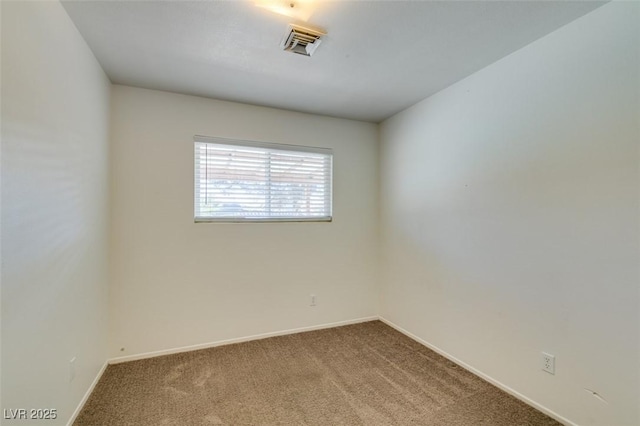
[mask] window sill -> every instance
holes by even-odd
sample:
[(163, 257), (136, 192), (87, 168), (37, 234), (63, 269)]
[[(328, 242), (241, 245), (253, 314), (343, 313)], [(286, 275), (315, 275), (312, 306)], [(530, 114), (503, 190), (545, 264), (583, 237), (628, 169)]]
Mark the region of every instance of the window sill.
[(332, 222), (333, 218), (331, 217), (298, 218), (209, 218), (197, 217), (193, 219), (195, 223), (265, 223), (288, 222)]

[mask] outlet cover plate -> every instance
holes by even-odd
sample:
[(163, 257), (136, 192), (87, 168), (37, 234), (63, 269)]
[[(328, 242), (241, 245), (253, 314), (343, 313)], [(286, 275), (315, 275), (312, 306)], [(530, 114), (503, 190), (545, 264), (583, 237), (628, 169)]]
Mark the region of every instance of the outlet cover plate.
[(551, 374), (555, 374), (555, 356), (547, 353), (542, 352), (542, 370)]

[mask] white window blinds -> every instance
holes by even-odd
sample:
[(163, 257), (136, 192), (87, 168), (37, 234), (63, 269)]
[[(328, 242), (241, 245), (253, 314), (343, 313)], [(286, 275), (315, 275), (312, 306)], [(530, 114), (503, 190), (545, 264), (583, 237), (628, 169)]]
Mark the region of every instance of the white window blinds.
[(194, 140), (195, 168), (194, 178), (195, 222), (218, 221), (330, 221), (332, 217), (332, 152), (328, 149), (233, 140), (196, 136)]

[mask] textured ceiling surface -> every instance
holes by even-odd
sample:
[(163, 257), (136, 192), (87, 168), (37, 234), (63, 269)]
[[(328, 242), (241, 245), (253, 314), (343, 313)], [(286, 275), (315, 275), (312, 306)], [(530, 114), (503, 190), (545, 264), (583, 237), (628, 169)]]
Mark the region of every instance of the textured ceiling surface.
[[(63, 5), (113, 83), (156, 89), (359, 120), (378, 122), (442, 89), (600, 6), (601, 2), (532, 1), (348, 1), (296, 0), (299, 14), (293, 19), (259, 6), (266, 1), (240, 1), (63, 1)], [(280, 44), (289, 22), (320, 27), (328, 33), (314, 55), (309, 57), (281, 51)]]

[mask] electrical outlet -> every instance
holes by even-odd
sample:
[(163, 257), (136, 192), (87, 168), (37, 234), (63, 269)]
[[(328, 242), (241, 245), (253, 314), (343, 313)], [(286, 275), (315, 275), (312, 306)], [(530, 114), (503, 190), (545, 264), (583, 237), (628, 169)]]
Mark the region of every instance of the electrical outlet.
[(542, 370), (547, 372), (551, 374), (555, 374), (555, 356), (547, 353), (542, 352)]
[(310, 306), (316, 306), (316, 296), (315, 294), (311, 294), (310, 297), (311, 301), (310, 299)]
[(76, 357), (73, 357), (69, 362), (69, 382), (71, 382), (75, 379), (76, 371)]

